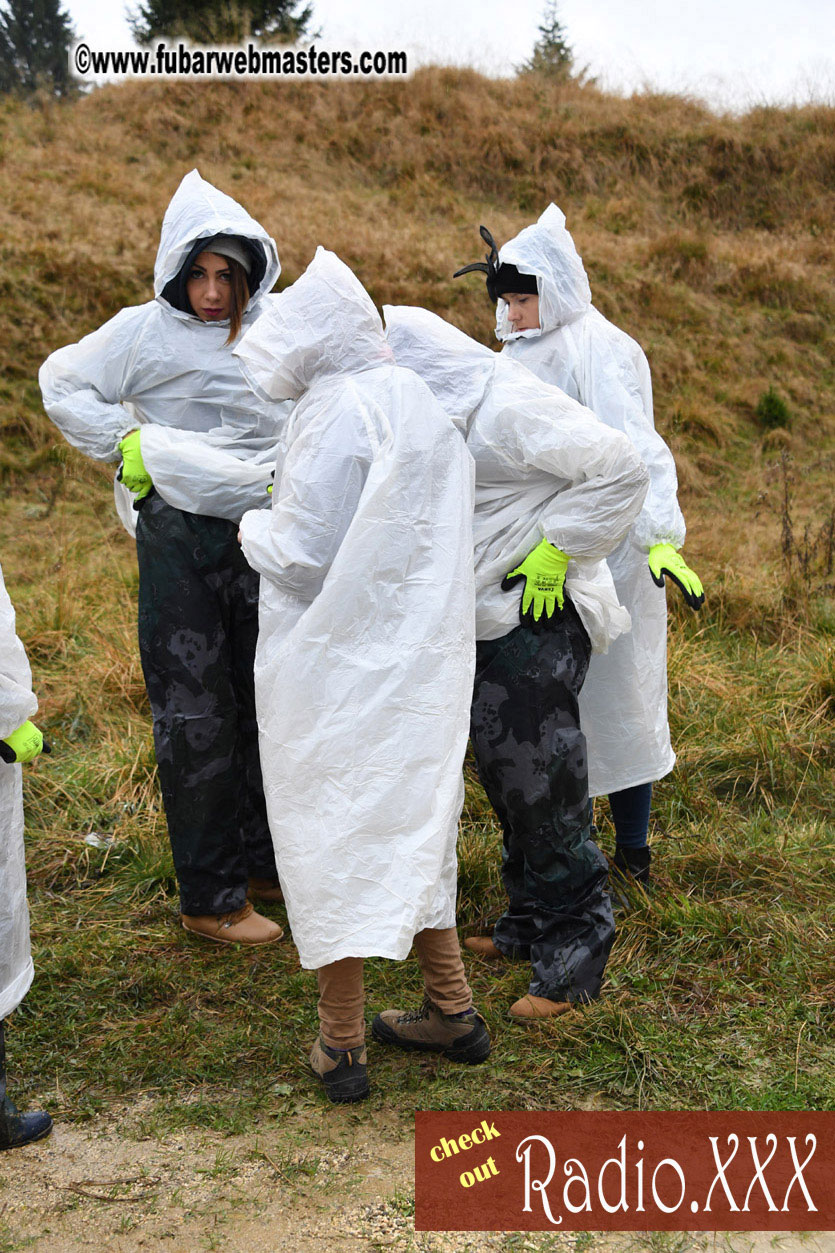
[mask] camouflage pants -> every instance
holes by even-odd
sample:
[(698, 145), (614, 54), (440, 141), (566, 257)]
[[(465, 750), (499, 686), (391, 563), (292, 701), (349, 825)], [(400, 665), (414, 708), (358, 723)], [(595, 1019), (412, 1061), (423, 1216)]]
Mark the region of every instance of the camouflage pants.
[(496, 946), (508, 956), (529, 959), (532, 966), (531, 994), (555, 1000), (583, 1001), (597, 997), (614, 935), (614, 921), (606, 888), (607, 862), (590, 837), (585, 739), (579, 727), (578, 697), (588, 665), (591, 646), (574, 606), (569, 601), (554, 629), (539, 633), (521, 625), (502, 638), (478, 643), (471, 735), (479, 776), (504, 830), (502, 877), (510, 900), (492, 935)]
[(184, 914), (221, 914), (241, 908), (245, 903), (248, 877), (276, 878), (276, 870), (262, 787), (255, 707), (253, 669), (258, 620), (258, 575), (247, 565), (236, 539), (237, 526), (226, 520), (186, 513), (169, 506), (154, 492), (141, 507), (136, 528), (139, 570), (139, 643), (144, 675), (153, 714), (155, 748), (161, 788)]

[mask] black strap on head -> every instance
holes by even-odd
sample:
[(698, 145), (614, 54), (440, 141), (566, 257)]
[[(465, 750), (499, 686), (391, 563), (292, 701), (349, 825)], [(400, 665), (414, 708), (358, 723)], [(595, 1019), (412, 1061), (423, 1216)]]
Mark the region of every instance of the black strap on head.
[(498, 293), (495, 288), (496, 279), (499, 271), (499, 255), (493, 236), (485, 226), (481, 225), (479, 229), (481, 237), (490, 249), (484, 262), (472, 263), (456, 271), (452, 277), (458, 277), (465, 274), (478, 271), (486, 275), (487, 290), (491, 300), (495, 304), (498, 298)]

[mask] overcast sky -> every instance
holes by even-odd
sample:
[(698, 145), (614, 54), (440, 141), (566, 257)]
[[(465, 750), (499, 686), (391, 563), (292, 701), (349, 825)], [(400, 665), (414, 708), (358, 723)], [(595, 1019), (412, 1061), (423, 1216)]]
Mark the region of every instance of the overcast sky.
[[(756, 103), (816, 99), (835, 104), (835, 3), (831, 0), (682, 0), (560, 0), (558, 11), (578, 64), (587, 65), (603, 86), (627, 92), (648, 85), (656, 89), (692, 92), (719, 106), (745, 107)], [(490, 74), (509, 74), (530, 53), (545, 6), (542, 0), (354, 0), (314, 0), (314, 26), (320, 29), (322, 47), (350, 46), (357, 49), (407, 49), (413, 64), (428, 62), (470, 64)], [(104, 9), (100, 0), (64, 0), (78, 32), (95, 50), (130, 46), (130, 35), (119, 3)]]

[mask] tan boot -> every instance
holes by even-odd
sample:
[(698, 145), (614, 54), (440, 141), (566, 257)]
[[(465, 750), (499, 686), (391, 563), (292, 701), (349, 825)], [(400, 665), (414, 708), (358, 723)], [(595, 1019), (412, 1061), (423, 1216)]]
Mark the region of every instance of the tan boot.
[(455, 1014), (446, 1014), (426, 998), (420, 1010), (406, 1013), (396, 1010), (386, 1010), (376, 1016), (372, 1024), (372, 1034), (377, 1041), (409, 1050), (419, 1050), (439, 1052), (449, 1059), (469, 1064), (477, 1064), (486, 1060), (491, 1050), (490, 1038), (484, 1021), (474, 1008)]
[(563, 1015), (569, 1012), (574, 1008), (572, 1004), (567, 1002), (557, 1002), (545, 998), (527, 994), (512, 1005), (508, 1012), (512, 1018), (523, 1021), (530, 1021)]
[(464, 945), (465, 949), (486, 960), (505, 960), (505, 956), (503, 952), (497, 948), (490, 936), (474, 936), (464, 940)]
[(242, 909), (220, 916), (196, 916), (182, 915), (182, 927), (192, 933), (217, 942), (226, 943), (237, 943), (252, 946), (269, 944), (280, 940), (284, 932), (278, 924), (255, 912), (253, 907), (248, 901)]
[(285, 899), (278, 879), (250, 878), (248, 882), (248, 889), (247, 893), (248, 899), (252, 901), (256, 900), (266, 903), (283, 903)]

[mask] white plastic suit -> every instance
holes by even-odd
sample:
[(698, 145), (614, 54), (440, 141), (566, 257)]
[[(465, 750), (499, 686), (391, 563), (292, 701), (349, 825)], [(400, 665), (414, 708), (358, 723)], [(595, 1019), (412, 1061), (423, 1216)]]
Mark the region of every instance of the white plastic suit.
[(587, 276), (561, 211), (552, 203), (537, 221), (499, 249), (499, 262), (514, 265), (521, 273), (537, 275), (541, 329), (512, 333), (505, 300), (498, 300), (496, 335), (507, 343), (503, 352), (593, 410), (604, 424), (625, 433), (649, 470), (650, 484), (643, 509), (624, 540), (608, 559), (619, 598), (629, 611), (633, 630), (619, 639), (606, 656), (593, 658), (580, 698), (581, 720), (588, 744), (590, 796), (605, 795), (664, 777), (675, 764), (667, 717), (666, 636), (666, 592), (654, 584), (647, 565), (648, 550), (657, 543), (668, 543), (678, 550), (685, 541), (685, 523), (677, 501), (677, 479), (673, 457), (654, 427), (650, 374), (646, 357), (637, 343), (593, 308)]
[(456, 843), (474, 666), (474, 597), (472, 563), (473, 469), (463, 441), (420, 378), (395, 366), (378, 314), (362, 285), (336, 256), (320, 248), (304, 276), (278, 297), (236, 350), (254, 387), (273, 398), (299, 400), (287, 427), (271, 513), (248, 512), (240, 523), (244, 553), (262, 576), (256, 682), (263, 775), (277, 864), (301, 965), (316, 969), (347, 956), (406, 958), (416, 932), (455, 926)]
[[(113, 319), (78, 342), (55, 351), (41, 367), (40, 382), (46, 411), (70, 443), (96, 460), (119, 460), (118, 441), (141, 425), (141, 456), (157, 491), (168, 504), (188, 512), (238, 521), (245, 510), (265, 504), (276, 443), (289, 407), (257, 399), (244, 381), (239, 362), (227, 343), (229, 320), (209, 324), (171, 304), (162, 292), (178, 274), (195, 241), (229, 233), (254, 243), (263, 273), (243, 315), (243, 332), (256, 321), (281, 270), (274, 241), (243, 208), (192, 170), (184, 177), (165, 212), (154, 272), (155, 300), (121, 310)], [(131, 532), (136, 528), (131, 494), (117, 483), (116, 502), (120, 517)], [(212, 440), (191, 439), (191, 433), (213, 431)]]
[[(22, 767), (18, 764), (8, 764), (0, 760), (0, 1021), (12, 1013), (27, 993), (33, 979), (33, 965), (30, 952), (29, 927), (24, 852), (24, 819), (22, 797)], [(37, 700), (32, 690), (30, 669), (23, 646), (15, 632), (15, 615), (0, 570), (0, 740), (13, 733), (37, 711)]]
[(547, 386), (520, 365), (487, 349), (433, 313), (418, 308), (385, 306), (387, 336), (399, 364), (412, 368), (426, 381), (443, 408), (466, 428), (467, 445), (477, 465), (474, 531), (478, 640), (498, 639), (518, 626), (521, 588), (512, 593), (501, 591), (501, 581), (545, 538), (571, 556), (565, 587), (576, 607), (595, 651), (603, 651), (629, 627), (629, 616), (618, 603), (605, 559), (634, 521), (646, 491), (647, 471), (626, 437), (602, 425), (591, 412), (554, 387)]

